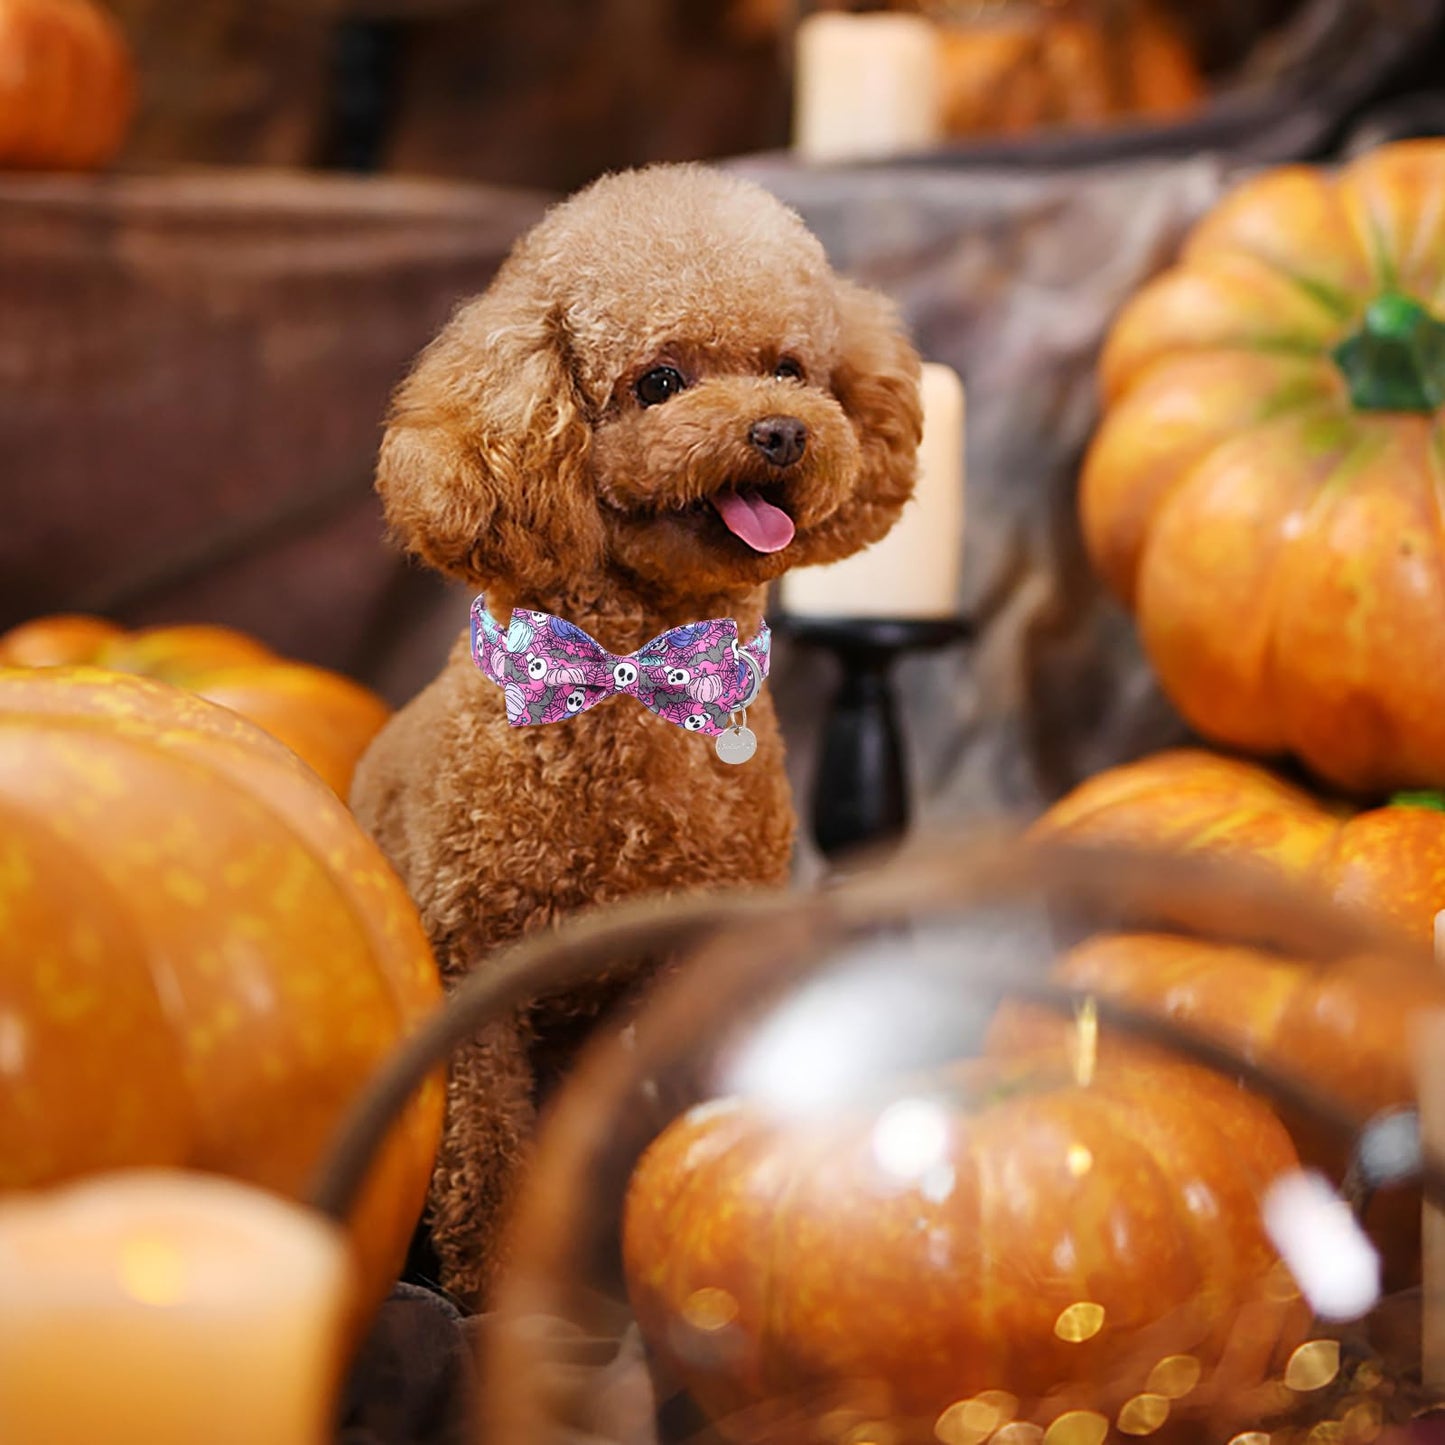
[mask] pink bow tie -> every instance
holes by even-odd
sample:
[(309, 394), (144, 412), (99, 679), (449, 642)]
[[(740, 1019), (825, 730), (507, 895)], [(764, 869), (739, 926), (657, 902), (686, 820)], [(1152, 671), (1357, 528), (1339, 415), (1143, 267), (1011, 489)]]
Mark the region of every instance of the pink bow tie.
[(480, 595), (471, 606), (472, 658), (484, 673), (503, 687), (508, 720), (514, 727), (548, 723), (575, 716), (618, 692), (633, 696), (659, 717), (691, 731), (717, 736), (730, 729), (730, 717), (752, 703), (769, 671), (770, 631), (765, 622), (751, 641), (739, 646), (735, 620), (721, 619), (683, 625), (664, 632), (636, 652), (621, 657), (611, 654), (586, 632), (563, 619), (535, 611), (515, 609), (505, 633), (487, 611)]

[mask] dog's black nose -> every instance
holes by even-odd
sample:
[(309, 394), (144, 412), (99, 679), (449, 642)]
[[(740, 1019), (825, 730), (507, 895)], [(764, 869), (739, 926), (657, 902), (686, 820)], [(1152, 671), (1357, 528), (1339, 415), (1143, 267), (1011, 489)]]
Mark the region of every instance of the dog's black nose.
[(761, 418), (753, 424), (749, 433), (749, 440), (773, 466), (783, 467), (793, 464), (802, 456), (806, 446), (807, 432), (805, 424), (799, 418), (778, 415)]

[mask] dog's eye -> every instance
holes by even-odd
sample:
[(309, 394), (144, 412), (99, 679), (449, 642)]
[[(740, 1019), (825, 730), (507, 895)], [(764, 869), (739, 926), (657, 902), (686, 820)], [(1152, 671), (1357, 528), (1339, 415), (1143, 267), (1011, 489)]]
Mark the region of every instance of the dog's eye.
[(645, 407), (660, 404), (685, 388), (686, 383), (681, 373), (672, 367), (664, 366), (649, 371), (638, 380), (634, 389), (639, 402)]
[(803, 370), (801, 364), (793, 358), (784, 358), (777, 363), (774, 374), (775, 378), (781, 380), (803, 380)]

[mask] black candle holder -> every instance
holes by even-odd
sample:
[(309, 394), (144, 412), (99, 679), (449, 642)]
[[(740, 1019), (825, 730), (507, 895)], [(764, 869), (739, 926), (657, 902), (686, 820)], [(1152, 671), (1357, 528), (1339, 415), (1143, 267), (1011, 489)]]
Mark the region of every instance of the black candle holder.
[(967, 642), (975, 635), (973, 623), (960, 619), (831, 618), (783, 617), (779, 629), (800, 644), (825, 650), (837, 657), (842, 676), (824, 721), (811, 799), (811, 831), (821, 853), (831, 863), (855, 851), (894, 843), (906, 834), (911, 816), (904, 733), (900, 726), (893, 677), (894, 663), (906, 653), (932, 651)]

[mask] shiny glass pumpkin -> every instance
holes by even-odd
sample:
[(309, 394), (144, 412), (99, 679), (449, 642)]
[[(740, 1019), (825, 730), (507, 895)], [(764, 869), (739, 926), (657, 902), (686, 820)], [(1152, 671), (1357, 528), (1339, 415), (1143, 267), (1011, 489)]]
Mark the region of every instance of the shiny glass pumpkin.
[[(681, 905), (531, 947), (534, 979), (603, 966), (609, 950), (668, 949), (678, 968), (621, 1035), (590, 1050), (552, 1109), (513, 1231), (512, 1265), (488, 1337), (488, 1441), (601, 1439), (754, 1445), (1105, 1445), (1105, 1441), (1341, 1438), (1407, 1418), (1418, 1402), (1419, 1200), (1410, 1166), (1377, 1142), (1411, 1137), (1416, 1077), (1407, 1060), (1378, 1082), (1371, 1048), (1429, 1026), (1445, 997), (1430, 951), (1278, 878), (1155, 853), (986, 838), (929, 840), (814, 897)], [(1198, 1007), (1170, 1007), (1188, 950), (1239, 955), (1261, 998), (1200, 993)], [(1129, 934), (1141, 917), (1175, 914), (1187, 898), (1190, 927)], [(1374, 1035), (1360, 1040), (1334, 1013), (1352, 999)], [(1344, 1199), (1364, 1179), (1386, 1209)]]

